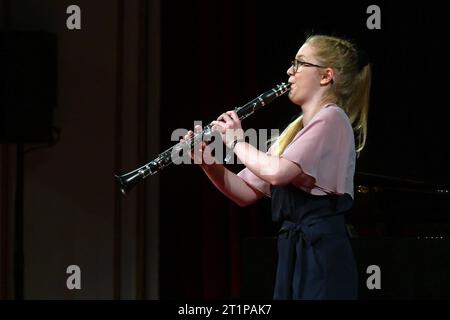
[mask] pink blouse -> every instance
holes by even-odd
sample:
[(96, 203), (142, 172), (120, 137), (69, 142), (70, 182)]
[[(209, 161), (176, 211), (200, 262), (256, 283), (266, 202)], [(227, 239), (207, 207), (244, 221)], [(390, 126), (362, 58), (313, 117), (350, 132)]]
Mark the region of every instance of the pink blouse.
[[(307, 125), (299, 131), (292, 141), (286, 148), (281, 156), (297, 164), (303, 172), (291, 182), (295, 186), (313, 195), (340, 194), (348, 193), (353, 199), (353, 182), (356, 158), (354, 134), (348, 117), (342, 109), (334, 104), (329, 104), (316, 113)], [(247, 167), (237, 173), (246, 183), (270, 197), (271, 193), (271, 185), (251, 172)], [(276, 145), (276, 141), (267, 152), (269, 155)]]

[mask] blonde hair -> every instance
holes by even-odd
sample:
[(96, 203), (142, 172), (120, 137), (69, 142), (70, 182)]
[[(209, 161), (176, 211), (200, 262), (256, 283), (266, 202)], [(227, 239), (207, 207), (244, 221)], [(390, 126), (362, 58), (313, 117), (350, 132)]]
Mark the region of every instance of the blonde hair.
[[(366, 143), (367, 135), (367, 127), (369, 104), (371, 81), (371, 65), (367, 63), (361, 67), (361, 54), (353, 43), (347, 40), (331, 36), (321, 35), (314, 35), (308, 37), (305, 43), (310, 44), (314, 50), (315, 56), (319, 64), (325, 66), (333, 68), (335, 75), (332, 84), (323, 97), (323, 103), (335, 103), (345, 111), (356, 134), (358, 143), (356, 149), (358, 158)], [(290, 123), (278, 138), (277, 141), (276, 155), (281, 155), (295, 136), (303, 127), (303, 114)]]

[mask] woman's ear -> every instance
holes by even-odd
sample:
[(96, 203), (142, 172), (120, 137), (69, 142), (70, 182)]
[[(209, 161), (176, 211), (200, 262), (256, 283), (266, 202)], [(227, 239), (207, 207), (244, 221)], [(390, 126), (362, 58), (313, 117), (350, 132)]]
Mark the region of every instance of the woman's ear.
[(331, 68), (326, 68), (322, 74), (320, 82), (321, 85), (327, 85), (331, 83), (333, 83), (334, 79), (334, 70)]

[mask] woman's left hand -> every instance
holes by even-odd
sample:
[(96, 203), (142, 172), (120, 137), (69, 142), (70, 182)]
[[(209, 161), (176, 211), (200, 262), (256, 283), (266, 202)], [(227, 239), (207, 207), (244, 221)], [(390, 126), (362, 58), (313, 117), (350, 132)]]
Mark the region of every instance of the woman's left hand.
[(239, 139), (240, 140), (244, 138), (244, 133), (238, 116), (235, 111), (228, 111), (218, 117), (217, 120), (211, 122), (213, 125), (213, 131), (218, 131), (221, 135), (223, 141), (225, 145), (229, 148), (231, 148), (234, 141)]

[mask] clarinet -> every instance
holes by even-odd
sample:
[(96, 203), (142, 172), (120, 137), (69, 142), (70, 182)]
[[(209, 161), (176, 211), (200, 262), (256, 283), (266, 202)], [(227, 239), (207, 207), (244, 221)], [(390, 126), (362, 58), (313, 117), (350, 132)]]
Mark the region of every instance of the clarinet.
[[(195, 133), (193, 137), (183, 142), (181, 142), (161, 153), (153, 160), (142, 166), (134, 170), (122, 175), (115, 175), (116, 180), (122, 193), (125, 194), (129, 191), (139, 182), (143, 180), (148, 176), (156, 173), (173, 163), (174, 158), (179, 157), (180, 152), (189, 147), (191, 151), (200, 143), (205, 140), (205, 136), (207, 137), (206, 141), (210, 140), (213, 131), (211, 123), (204, 127), (202, 131)], [(290, 87), (290, 83), (281, 83), (274, 88), (263, 93), (254, 99), (242, 106), (234, 109), (240, 120), (242, 120), (248, 117), (261, 108), (265, 106), (288, 91)]]

